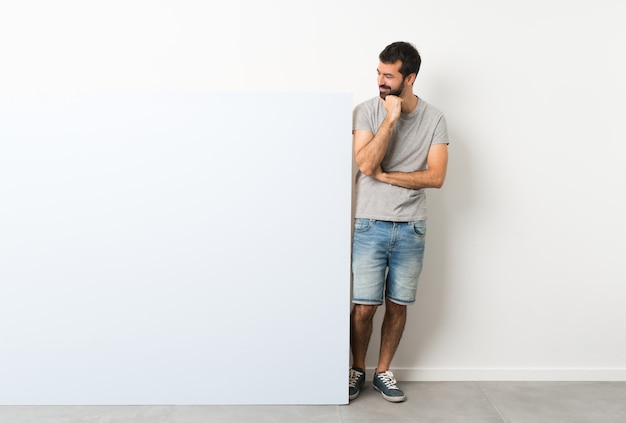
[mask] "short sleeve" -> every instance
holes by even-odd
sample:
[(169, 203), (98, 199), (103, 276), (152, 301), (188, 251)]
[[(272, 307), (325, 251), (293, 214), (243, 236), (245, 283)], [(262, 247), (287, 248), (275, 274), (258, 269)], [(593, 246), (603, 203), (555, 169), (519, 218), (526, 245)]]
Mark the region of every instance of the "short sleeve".
[(366, 103), (362, 103), (355, 107), (353, 111), (353, 121), (352, 130), (367, 130), (373, 133), (378, 129), (374, 128), (372, 120), (373, 119), (372, 112)]
[(449, 144), (449, 139), (447, 129), (447, 123), (444, 115), (442, 113), (436, 125), (435, 129), (433, 133), (433, 138), (431, 144)]

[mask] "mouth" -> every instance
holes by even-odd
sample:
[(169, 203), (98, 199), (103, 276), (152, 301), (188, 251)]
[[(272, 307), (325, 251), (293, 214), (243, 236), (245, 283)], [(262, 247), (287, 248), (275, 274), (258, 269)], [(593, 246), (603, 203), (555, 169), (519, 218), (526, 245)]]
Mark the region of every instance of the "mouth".
[(379, 86), (379, 95), (384, 99), (388, 94), (391, 90), (390, 87), (386, 86)]

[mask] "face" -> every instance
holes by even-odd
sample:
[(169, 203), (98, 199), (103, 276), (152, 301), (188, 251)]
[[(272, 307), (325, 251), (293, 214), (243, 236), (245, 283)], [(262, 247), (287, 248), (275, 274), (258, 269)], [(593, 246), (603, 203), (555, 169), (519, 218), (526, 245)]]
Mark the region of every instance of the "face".
[(405, 79), (399, 71), (402, 63), (399, 60), (392, 64), (380, 63), (377, 69), (378, 77), (379, 93), (380, 97), (384, 99), (388, 95), (400, 96), (405, 88)]

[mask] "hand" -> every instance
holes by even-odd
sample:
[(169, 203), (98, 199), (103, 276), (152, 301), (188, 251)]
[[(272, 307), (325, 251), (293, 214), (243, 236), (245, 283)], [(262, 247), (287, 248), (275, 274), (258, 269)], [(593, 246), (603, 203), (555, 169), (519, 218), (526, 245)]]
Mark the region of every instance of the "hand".
[(400, 97), (393, 95), (387, 95), (385, 98), (380, 100), (383, 101), (384, 107), (387, 112), (387, 116), (390, 120), (394, 122), (400, 117), (401, 111), (402, 101), (403, 101)]

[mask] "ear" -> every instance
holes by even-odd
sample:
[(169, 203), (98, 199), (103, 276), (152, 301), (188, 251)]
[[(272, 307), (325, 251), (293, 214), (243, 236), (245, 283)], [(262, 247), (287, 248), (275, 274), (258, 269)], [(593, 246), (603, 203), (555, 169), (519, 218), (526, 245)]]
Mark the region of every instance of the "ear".
[(414, 83), (416, 79), (417, 74), (416, 73), (412, 73), (407, 76), (407, 80), (408, 84), (412, 86)]

